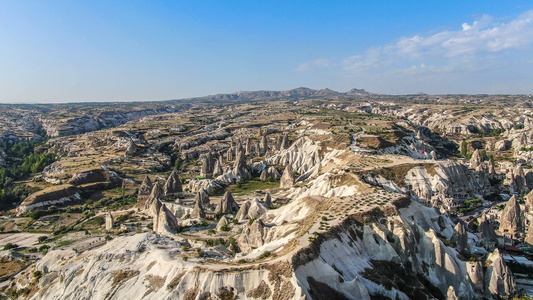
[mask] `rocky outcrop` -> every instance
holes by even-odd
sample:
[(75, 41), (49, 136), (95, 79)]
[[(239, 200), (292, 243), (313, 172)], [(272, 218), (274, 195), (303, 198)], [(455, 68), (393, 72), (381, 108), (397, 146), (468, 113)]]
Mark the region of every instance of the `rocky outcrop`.
[(502, 140), (495, 143), (494, 150), (499, 151), (505, 151), (510, 149), (511, 147), (511, 142), (507, 140)]
[(146, 175), (139, 189), (138, 194), (138, 200), (139, 202), (144, 201), (148, 198), (152, 190), (152, 182), (148, 176)]
[(201, 218), (205, 218), (205, 213), (202, 202), (200, 201), (196, 201), (195, 204), (194, 208), (190, 215), (190, 218), (194, 219)]
[(268, 141), (265, 135), (262, 135), (259, 146), (260, 151), (260, 155), (265, 155), (267, 153), (268, 149)]
[[(303, 249), (292, 258), (296, 275), (300, 282), (306, 296), (313, 298), (313, 285), (309, 277), (332, 288), (331, 291), (341, 292), (346, 298), (351, 299), (352, 291), (365, 291), (369, 294), (396, 299), (417, 299), (444, 298), (450, 286), (454, 286), (458, 299), (479, 299), (466, 267), (467, 262), (462, 261), (458, 258), (454, 249), (446, 246), (436, 233), (449, 239), (454, 232), (449, 218), (439, 225), (438, 214), (434, 209), (424, 207), (414, 202), (407, 204), (399, 202), (395, 205), (356, 214), (349, 218), (327, 233), (317, 236), (308, 249)], [(417, 276), (424, 276), (428, 281), (424, 284), (415, 284)], [(389, 278), (387, 289), (379, 278)], [(393, 275), (390, 270), (394, 265), (396, 271)], [(431, 289), (436, 294), (429, 294)], [(401, 272), (403, 265), (407, 268)]]
[(259, 199), (255, 198), (254, 199), (246, 201), (246, 202), (242, 204), (238, 212), (237, 213), (235, 218), (240, 222), (245, 221), (243, 220), (258, 218), (265, 214), (268, 210), (264, 205), (259, 202)]
[(533, 190), (531, 191), (526, 195), (525, 199), (526, 205), (528, 205), (530, 211), (533, 211)]
[(285, 189), (293, 187), (294, 183), (294, 179), (292, 171), (290, 165), (287, 165), (280, 180), (280, 188)]
[(268, 232), (268, 228), (265, 228), (265, 224), (260, 219), (255, 221), (249, 226), (244, 229), (242, 233), (238, 236), (237, 241), (239, 247), (244, 253), (248, 253), (254, 248), (261, 247), (264, 243), (264, 238)]
[(138, 155), (140, 149), (139, 148), (136, 143), (132, 140), (131, 139), (126, 149), (125, 153), (125, 157), (133, 157), (137, 155)]
[(251, 203), (248, 199), (248, 201), (246, 201), (242, 204), (241, 205), (235, 217), (239, 222), (241, 222), (245, 220), (247, 218), (248, 210), (250, 207)]
[(272, 205), (272, 197), (270, 193), (268, 192), (266, 192), (266, 193), (263, 200), (263, 204), (268, 210)]
[(277, 180), (281, 178), (281, 176), (275, 167), (271, 166), (267, 169), (265, 169), (261, 172), (260, 176), (260, 180), (263, 181), (273, 180)]
[(223, 174), (224, 173), (223, 168), (222, 157), (220, 156), (218, 160), (216, 160), (213, 170), (213, 177), (216, 177)]
[(374, 170), (362, 176), (363, 180), (373, 185), (381, 186), (388, 190), (409, 194), (415, 199), (427, 205), (441, 207), (446, 210), (452, 210), (458, 205), (462, 203), (463, 199), (474, 198), (490, 194), (490, 182), (488, 174), (484, 172), (471, 170), (461, 164), (451, 161), (443, 161), (432, 164), (418, 165), (410, 164), (398, 165), (394, 167)]
[(107, 214), (105, 216), (105, 227), (107, 231), (109, 231), (113, 229), (114, 225), (114, 219), (111, 213), (112, 212), (107, 212)]
[[(285, 166), (290, 165), (293, 171), (303, 174), (311, 172), (315, 169), (319, 169), (321, 165), (325, 165), (330, 161), (331, 157), (324, 157), (319, 154), (323, 150), (323, 146), (309, 138), (304, 136), (295, 141), (288, 149), (282, 150), (266, 158), (265, 160), (268, 165), (281, 165)], [(333, 157), (336, 153), (336, 151), (332, 151), (331, 154)]]
[(453, 286), (450, 286), (448, 289), (446, 296), (446, 299), (449, 300), (460, 300), (457, 296), (455, 290)]
[(459, 253), (469, 253), (470, 251), (469, 245), (468, 242), (468, 238), (465, 226), (460, 222), (459, 222), (454, 229), (455, 229), (454, 236), (453, 234), (452, 240), (457, 244), (456, 248)]
[(200, 191), (197, 192), (195, 197), (194, 200), (195, 202), (199, 202), (202, 206), (207, 206), (210, 204), (210, 200), (209, 196), (205, 190), (206, 189), (201, 188)]
[(513, 294), (516, 290), (516, 288), (512, 274), (510, 270), (507, 266), (498, 248), (486, 259), (492, 263), (487, 269), (485, 273), (485, 286), (487, 287), (486, 296), (496, 298), (502, 296), (509, 296)]
[(244, 154), (242, 151), (238, 151), (236, 159), (234, 165), (233, 171), (235, 175), (239, 177), (244, 179), (248, 179), (251, 177), (251, 173), (249, 168), (246, 162), (246, 159)]
[(175, 197), (182, 197), (183, 195), (183, 191), (181, 181), (176, 170), (173, 170), (166, 182), (163, 188), (163, 195), (168, 198)]
[(220, 202), (216, 208), (215, 210), (215, 214), (219, 215), (220, 214), (231, 214), (236, 212), (239, 210), (239, 206), (235, 201), (233, 197), (230, 192), (226, 191)]
[(471, 159), (470, 158), (470, 163), (471, 167), (475, 168), (481, 165), (481, 164), (483, 160), (479, 151), (479, 149), (476, 149), (473, 153)]
[(530, 245), (533, 245), (533, 222), (530, 222), (528, 228), (526, 236), (524, 241)]
[(285, 133), (281, 141), (280, 150), (285, 150), (289, 148), (290, 146), (290, 142), (288, 136), (288, 135), (289, 134)]
[(146, 211), (150, 211), (151, 209), (151, 213), (148, 213), (152, 215), (157, 213), (157, 209), (153, 209), (154, 205), (154, 203), (159, 202), (159, 201), (163, 194), (163, 188), (160, 182), (156, 182), (153, 186), (150, 195), (147, 199), (144, 204), (144, 210)]
[(153, 205), (155, 209), (154, 208), (155, 213), (153, 219), (154, 220), (153, 224), (153, 228), (154, 232), (165, 235), (173, 235), (177, 233), (179, 226), (178, 222), (176, 218), (172, 212), (167, 208), (165, 204), (161, 204), (160, 200), (156, 200)]
[(230, 224), (228, 220), (224, 214), (220, 219), (218, 223), (217, 222), (216, 230), (219, 232), (223, 230), (221, 229), (225, 226), (228, 226)]
[(101, 168), (96, 168), (98, 169), (94, 169), (82, 172), (76, 173), (67, 181), (68, 184), (77, 185), (75, 186), (97, 183), (106, 183), (108, 186), (110, 188), (118, 186), (122, 183), (122, 179), (113, 171), (105, 170)]
[(524, 232), (524, 227), (523, 214), (519, 204), (516, 196), (513, 196), (507, 203), (504, 209), (500, 218), (500, 225), (499, 230), (501, 234), (509, 234), (513, 236), (516, 236)]
[(480, 238), (486, 242), (496, 242), (497, 235), (496, 234), (494, 229), (494, 225), (491, 221), (487, 219), (486, 215), (484, 215), (479, 223)]
[(70, 184), (63, 184), (65, 185), (54, 186), (46, 188), (27, 197), (18, 207), (16, 211), (18, 215), (37, 209), (41, 209), (53, 205), (60, 205), (64, 204), (81, 199), (80, 192), (81, 192), (79, 188)]
[[(201, 156), (202, 161), (202, 165), (200, 171), (200, 176), (207, 178), (210, 178), (214, 176), (215, 170), (215, 166), (219, 160), (210, 152), (207, 153)], [(218, 171), (217, 169), (217, 174), (219, 171), (221, 175), (222, 174), (219, 169)], [(220, 165), (218, 167), (220, 170)]]

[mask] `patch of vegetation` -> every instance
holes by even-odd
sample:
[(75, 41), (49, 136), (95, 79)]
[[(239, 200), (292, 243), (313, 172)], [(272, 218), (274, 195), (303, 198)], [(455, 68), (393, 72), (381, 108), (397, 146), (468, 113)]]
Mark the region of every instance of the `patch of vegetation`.
[(227, 190), (231, 192), (234, 195), (245, 195), (253, 193), (258, 190), (270, 189), (274, 189), (279, 188), (279, 182), (271, 182), (265, 181), (265, 182), (258, 180), (252, 180), (244, 182), (239, 182), (234, 185), (230, 185)]
[(217, 239), (209, 239), (205, 241), (207, 246), (213, 247), (214, 246), (222, 245), (222, 246), (226, 244), (226, 242), (223, 238), (219, 238)]
[(115, 271), (113, 275), (113, 281), (112, 285), (115, 286), (122, 282), (139, 275), (140, 272), (137, 270), (117, 270), (119, 271)]
[(15, 185), (13, 181), (25, 178), (31, 174), (40, 172), (48, 165), (56, 160), (55, 154), (51, 153), (37, 153), (36, 147), (44, 142), (22, 142), (11, 145), (4, 140), (3, 148), (7, 156), (7, 160), (9, 168), (0, 168), (0, 208), (5, 209), (10, 208), (11, 203), (18, 203), (30, 194), (28, 193), (20, 193), (28, 188), (23, 185)]
[(273, 254), (269, 251), (267, 251), (263, 252), (259, 257), (259, 260), (261, 260), (271, 256)]
[(19, 247), (17, 244), (12, 243), (8, 243), (3, 246), (3, 250), (6, 250), (15, 249)]

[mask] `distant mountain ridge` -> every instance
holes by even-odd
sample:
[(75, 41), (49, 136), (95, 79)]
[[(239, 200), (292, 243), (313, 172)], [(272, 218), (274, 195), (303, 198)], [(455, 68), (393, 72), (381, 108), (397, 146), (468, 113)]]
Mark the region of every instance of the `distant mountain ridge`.
[(378, 94), (370, 93), (362, 89), (357, 89), (355, 88), (345, 93), (335, 91), (327, 88), (318, 90), (302, 87), (284, 91), (267, 91), (263, 90), (255, 91), (242, 91), (226, 94), (219, 94), (207, 96), (182, 99), (178, 100), (184, 101), (188, 101), (192, 100), (206, 102), (211, 102), (234, 101), (238, 102), (247, 101), (257, 101), (290, 99), (309, 98), (327, 98), (332, 99), (357, 98), (373, 96)]

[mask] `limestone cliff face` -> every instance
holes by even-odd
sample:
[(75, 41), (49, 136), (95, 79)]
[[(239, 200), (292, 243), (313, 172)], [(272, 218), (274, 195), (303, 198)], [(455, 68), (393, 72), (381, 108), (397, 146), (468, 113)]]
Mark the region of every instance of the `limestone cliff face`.
[[(233, 298), (312, 299), (369, 299), (380, 296), (395, 299), (442, 299), (447, 296), (453, 299), (478, 299), (484, 296), (491, 298), (495, 295), (508, 295), (516, 289), (510, 272), (498, 251), (489, 256), (485, 272), (481, 263), (461, 261), (456, 250), (445, 245), (444, 240), (453, 238), (454, 230), (451, 221), (434, 210), (404, 198), (381, 207), (352, 215), (328, 231), (318, 235), (311, 243), (272, 262), (259, 263), (249, 266), (220, 264), (199, 266), (192, 258), (186, 262), (179, 258), (187, 242), (150, 233), (117, 237), (100, 248), (91, 250), (80, 256), (69, 250), (53, 249), (34, 267), (45, 275), (39, 282), (39, 290), (33, 299), (137, 299), (200, 299), (231, 294)], [(246, 252), (256, 247), (263, 247), (276, 240), (274, 230), (260, 220), (256, 220), (237, 237), (237, 243)], [(159, 209), (153, 228), (164, 234), (172, 234), (173, 220), (165, 206), (156, 203)], [(220, 226), (230, 223), (223, 216)]]
[[(442, 228), (438, 223), (438, 215), (434, 210), (415, 203), (407, 205), (397, 202), (395, 207), (388, 207), (352, 216), (337, 227), (317, 238), (309, 248), (303, 249), (292, 258), (298, 282), (307, 296), (314, 299), (316, 283), (330, 288), (348, 299), (370, 299), (369, 294), (401, 299), (430, 298), (441, 298), (449, 293), (449, 286), (455, 286), (454, 294), (460, 299), (479, 299), (481, 295), (476, 290), (482, 289), (481, 293), (491, 294), (497, 285), (500, 292), (512, 291), (514, 284), (502, 260), (493, 260), (490, 269), (495, 270), (483, 274), (482, 269), (472, 271), (468, 262), (459, 260), (456, 249), (446, 246), (437, 235), (451, 238), (454, 231), (448, 219)], [(430, 283), (417, 283), (419, 276), (424, 276)], [(391, 275), (390, 268), (395, 268), (399, 274)], [(403, 281), (400, 274), (408, 274), (408, 280)], [(484, 285), (479, 283), (488, 280), (490, 284)], [(383, 276), (389, 278), (383, 282)]]
[(374, 173), (370, 172), (362, 175), (363, 180), (374, 185), (381, 186), (389, 190), (406, 194), (411, 193), (413, 198), (433, 206), (444, 206), (447, 210), (454, 206), (454, 199), (465, 199), (469, 198), (480, 197), (486, 194), (490, 191), (490, 184), (488, 174), (483, 171), (474, 171), (459, 163), (451, 161), (445, 161), (441, 162), (419, 165), (399, 165), (394, 169), (389, 172)]
[[(44, 275), (39, 284), (39, 291), (30, 298), (35, 299), (63, 299), (67, 300), (90, 299), (235, 299), (300, 299), (302, 294), (290, 265), (287, 261), (229, 270), (225, 267), (217, 269), (198, 267), (193, 263), (181, 260), (175, 253), (187, 243), (178, 241), (152, 233), (144, 233), (131, 236), (126, 236), (112, 240), (97, 251), (93, 250), (82, 257), (77, 257), (73, 251), (53, 250), (37, 264), (36, 269), (41, 271)], [(63, 263), (58, 263), (59, 258)]]

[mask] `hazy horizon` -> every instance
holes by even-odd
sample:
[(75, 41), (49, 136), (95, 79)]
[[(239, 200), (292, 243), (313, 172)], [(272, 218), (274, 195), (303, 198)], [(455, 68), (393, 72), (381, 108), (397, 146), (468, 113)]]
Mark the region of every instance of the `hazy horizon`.
[(397, 95), (423, 93), (436, 94), (533, 94), (533, 3), (515, 0), (499, 3), (483, 1), (429, 3), (417, 1), (392, 2), (385, 5), (376, 2), (336, 1), (325, 4), (302, 1), (257, 3), (246, 1), (197, 1), (190, 3), (123, 1), (110, 2), (106, 1), (77, 2), (69, 1), (3, 1), (0, 6), (0, 103), (61, 103), (162, 101), (257, 90), (283, 91), (302, 86), (314, 89), (329, 88), (343, 93), (355, 87), (374, 93)]

